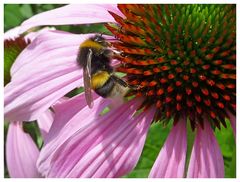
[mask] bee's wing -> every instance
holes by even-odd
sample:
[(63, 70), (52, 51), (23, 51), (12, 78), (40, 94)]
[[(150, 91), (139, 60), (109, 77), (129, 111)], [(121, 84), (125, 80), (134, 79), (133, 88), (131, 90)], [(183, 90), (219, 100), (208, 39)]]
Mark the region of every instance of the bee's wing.
[(91, 65), (92, 55), (92, 51), (90, 48), (89, 53), (87, 57), (87, 66), (83, 68), (83, 75), (84, 81), (85, 97), (86, 101), (90, 109), (91, 108), (93, 107), (93, 102), (91, 88)]

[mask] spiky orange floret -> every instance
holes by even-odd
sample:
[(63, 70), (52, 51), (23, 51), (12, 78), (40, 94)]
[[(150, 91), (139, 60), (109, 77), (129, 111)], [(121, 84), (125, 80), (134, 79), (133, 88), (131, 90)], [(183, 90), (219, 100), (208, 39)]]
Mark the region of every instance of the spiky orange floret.
[(191, 123), (193, 130), (198, 123), (203, 127), (203, 119), (207, 117), (215, 126), (220, 127), (220, 123), (226, 126), (224, 119), (228, 117), (227, 110), (235, 114), (236, 102), (236, 5), (200, 5), (196, 4), (188, 5), (140, 5), (122, 4), (117, 7), (127, 18), (123, 18), (111, 12), (110, 12), (121, 27), (120, 29), (107, 25), (107, 27), (115, 36), (119, 41), (111, 45), (122, 52), (123, 57), (117, 57), (123, 64), (117, 70), (127, 74), (128, 81), (130, 85), (137, 85), (139, 89), (132, 91), (131, 95), (146, 96), (144, 104), (147, 106), (154, 104), (158, 110), (155, 117), (156, 120), (161, 120), (173, 117), (176, 124), (183, 115), (188, 117)]

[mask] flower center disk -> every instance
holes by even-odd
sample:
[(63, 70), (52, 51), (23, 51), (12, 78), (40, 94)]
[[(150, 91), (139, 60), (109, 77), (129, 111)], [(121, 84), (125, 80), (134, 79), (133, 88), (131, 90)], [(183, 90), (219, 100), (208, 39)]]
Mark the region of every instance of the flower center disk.
[(157, 110), (155, 116), (155, 120), (169, 121), (173, 117), (176, 124), (181, 116), (189, 118), (193, 130), (198, 123), (203, 127), (203, 121), (205, 117), (213, 124), (219, 128), (221, 123), (226, 127), (225, 118), (229, 118), (226, 111), (229, 111), (234, 114), (236, 109), (236, 5), (200, 5), (196, 4), (188, 5), (139, 5), (117, 5), (120, 10), (127, 18), (123, 18), (111, 12), (110, 12), (120, 26), (107, 25), (107, 27), (115, 36), (120, 41), (112, 43), (115, 48), (123, 52), (123, 56), (117, 57), (122, 63), (118, 70), (127, 74), (128, 83), (134, 86), (138, 86), (139, 90), (133, 90), (131, 94), (145, 97), (144, 106), (156, 105)]

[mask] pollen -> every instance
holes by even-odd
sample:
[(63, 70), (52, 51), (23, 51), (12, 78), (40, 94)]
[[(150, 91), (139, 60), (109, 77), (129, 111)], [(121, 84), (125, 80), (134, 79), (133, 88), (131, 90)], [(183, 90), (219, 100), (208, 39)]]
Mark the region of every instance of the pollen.
[(117, 22), (118, 26), (106, 25), (109, 31), (116, 37), (117, 41), (112, 43), (112, 47), (122, 53), (121, 56), (115, 56), (121, 63), (117, 70), (126, 74), (127, 83), (138, 88), (136, 89), (131, 89), (130, 94), (139, 97), (143, 97), (147, 108), (151, 105), (157, 108), (156, 117), (156, 121), (169, 121), (173, 120), (175, 124), (181, 120), (178, 119), (182, 116), (189, 118), (193, 131), (197, 125), (204, 127), (203, 120), (207, 117), (211, 124), (219, 128), (221, 124), (226, 127), (225, 118), (229, 118), (227, 113), (230, 112), (235, 115), (236, 111), (236, 5), (226, 4), (205, 5), (193, 4), (181, 4), (173, 5), (162, 4), (157, 5), (149, 4), (122, 4), (117, 6), (125, 17), (121, 17), (112, 12), (109, 12)]

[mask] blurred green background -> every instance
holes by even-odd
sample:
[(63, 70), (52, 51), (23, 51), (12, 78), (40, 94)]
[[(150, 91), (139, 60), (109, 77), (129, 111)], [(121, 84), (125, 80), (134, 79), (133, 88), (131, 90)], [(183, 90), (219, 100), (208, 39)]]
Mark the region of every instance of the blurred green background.
[[(167, 137), (171, 127), (171, 121), (167, 126), (163, 126), (161, 123), (153, 124), (148, 135), (144, 149), (140, 159), (134, 171), (124, 177), (131, 178), (142, 178), (147, 177), (152, 166), (157, 156)], [(20, 25), (23, 21), (35, 14), (62, 6), (58, 4), (4, 4), (4, 32), (10, 29)], [(228, 125), (227, 129), (223, 128), (220, 132), (217, 128), (215, 133), (223, 155), (224, 156), (225, 172), (225, 177), (230, 178), (236, 178), (236, 150), (235, 141), (230, 124), (227, 121)], [(108, 32), (104, 26), (100, 24), (95, 25), (75, 26), (56, 26), (57, 29), (75, 33), (79, 33), (96, 32), (104, 33)], [(31, 131), (31, 134), (38, 145), (41, 146), (42, 142), (40, 135), (38, 130), (37, 132), (36, 124), (32, 123), (25, 126), (26, 131)], [(188, 126), (188, 144), (187, 163), (189, 160), (192, 146), (195, 133), (194, 134)], [(5, 122), (4, 129), (4, 135), (6, 139), (8, 125)], [(6, 163), (5, 164), (5, 172), (4, 176), (9, 177), (7, 170)], [(75, 95), (74, 93), (69, 95)], [(74, 92), (77, 93), (76, 89)]]
[[(49, 10), (64, 6), (64, 4), (5, 4), (4, 7), (4, 32), (16, 26), (19, 26), (23, 21), (36, 14)], [(95, 25), (75, 26), (57, 26), (57, 29), (74, 33), (81, 33), (94, 32), (109, 33), (109, 31), (101, 24), (95, 24)]]

